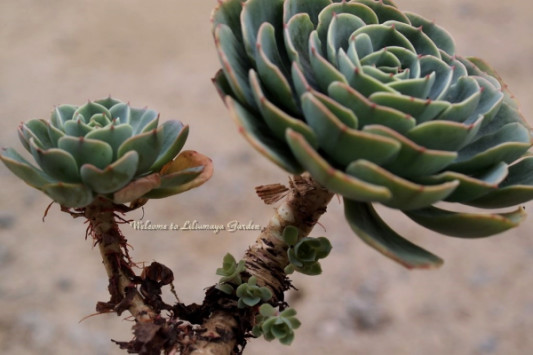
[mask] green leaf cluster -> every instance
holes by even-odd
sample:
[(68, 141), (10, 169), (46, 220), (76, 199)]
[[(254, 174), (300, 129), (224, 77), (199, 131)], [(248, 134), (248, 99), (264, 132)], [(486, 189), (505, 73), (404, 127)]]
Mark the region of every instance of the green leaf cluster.
[(294, 245), (289, 247), (288, 251), (287, 251), (290, 264), (285, 268), (285, 272), (289, 274), (295, 271), (295, 270), (304, 274), (311, 275), (316, 275), (321, 274), (322, 271), (321, 266), (318, 260), (328, 256), (332, 248), (330, 241), (325, 237), (314, 238), (308, 237), (303, 238)]
[(92, 101), (80, 106), (62, 105), (55, 108), (49, 120), (35, 119), (21, 124), (17, 131), (22, 144), (32, 157), (37, 167), (12, 148), (5, 148), (0, 155), (2, 162), (16, 175), (29, 185), (42, 191), (62, 206), (73, 208), (87, 207), (97, 196), (103, 196), (118, 204), (132, 202), (138, 199), (161, 198), (176, 194), (202, 184), (212, 175), (211, 161), (197, 152), (185, 151), (178, 155), (188, 136), (188, 126), (172, 119), (159, 125), (159, 115), (155, 110), (132, 108), (129, 104), (110, 98)]
[(263, 304), (259, 309), (259, 314), (256, 318), (256, 324), (251, 333), (256, 337), (263, 335), (267, 341), (271, 341), (274, 339), (278, 339), (283, 345), (290, 345), (294, 338), (294, 330), (300, 327), (301, 323), (296, 317), (296, 311), (291, 308), (286, 309), (278, 314), (274, 308), (269, 304)]
[(222, 276), (216, 286), (216, 288), (223, 292), (227, 294), (232, 294), (234, 291), (234, 287), (242, 284), (241, 274), (245, 269), (245, 261), (241, 260), (237, 263), (234, 257), (228, 252), (223, 259), (223, 263), (222, 267), (216, 270), (216, 274)]
[(272, 293), (267, 287), (263, 287), (257, 286), (257, 280), (255, 276), (249, 278), (248, 283), (243, 283), (237, 288), (236, 292), (236, 296), (239, 297), (238, 302), (238, 308), (253, 307), (261, 302), (265, 302), (272, 298)]
[(442, 265), (441, 259), (397, 234), (375, 211), (374, 205), (379, 204), (398, 210), (419, 225), (445, 235), (464, 238), (479, 238), (493, 235), (517, 226), (526, 216), (521, 208), (505, 213), (465, 213), (464, 209), (448, 210), (435, 206), (442, 201), (488, 209), (513, 207), (533, 199), (533, 157), (528, 153), (533, 143), (531, 128), (520, 112), (518, 104), (499, 75), (481, 59), (456, 54), (454, 41), (448, 32), (432, 21), (413, 13), (401, 11), (392, 0), (220, 0), (212, 16), (214, 39), (221, 66), (213, 81), (240, 131), (253, 147), (270, 160), (291, 174), (309, 173), (315, 181), (343, 198), (346, 219), (353, 231), (365, 242), (383, 254), (410, 268), (427, 268)]

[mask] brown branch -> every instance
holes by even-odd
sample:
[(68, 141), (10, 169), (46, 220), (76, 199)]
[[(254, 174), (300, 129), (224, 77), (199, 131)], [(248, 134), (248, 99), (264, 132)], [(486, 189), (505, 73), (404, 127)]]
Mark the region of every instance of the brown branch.
[(115, 311), (119, 315), (126, 309), (133, 315), (137, 322), (151, 322), (156, 317), (156, 313), (144, 301), (143, 297), (138, 291), (134, 282), (135, 275), (131, 267), (132, 263), (127, 252), (127, 241), (121, 233), (118, 227), (115, 212), (118, 208), (111, 201), (100, 198), (85, 208), (84, 213), (90, 224), (90, 230), (96, 243), (98, 245), (109, 280), (109, 284), (108, 288), (112, 299), (108, 302), (99, 302), (97, 305), (97, 311)]
[[(289, 225), (297, 227), (301, 232), (298, 238), (302, 238), (308, 235), (322, 214), (326, 211), (326, 207), (332, 198), (333, 194), (313, 180), (307, 173), (302, 176), (295, 176), (290, 183), (290, 190), (284, 201), (276, 210), (267, 227), (263, 229), (256, 241), (248, 250), (244, 256), (247, 272), (258, 279), (258, 285), (270, 287), (274, 297), (270, 302), (274, 304), (281, 304), (284, 300), (284, 292), (290, 288), (290, 282), (283, 270), (289, 263), (287, 255), (287, 246), (280, 238), (284, 229)], [(242, 324), (253, 324), (253, 319), (242, 320), (242, 317), (250, 317), (251, 312), (233, 312), (227, 309), (220, 309), (212, 312), (201, 326), (211, 337), (201, 337), (185, 354), (197, 355), (208, 354), (227, 355), (237, 353), (239, 345), (243, 345), (244, 336), (243, 331), (251, 331), (238, 326)]]
[[(173, 275), (169, 269), (157, 262), (145, 268), (141, 276), (136, 276), (132, 269), (133, 263), (128, 255), (127, 242), (119, 229), (118, 222), (123, 221), (116, 213), (126, 212), (132, 209), (99, 197), (90, 205), (82, 209), (71, 210), (63, 209), (74, 217), (86, 217), (89, 223), (88, 231), (98, 246), (109, 280), (108, 288), (111, 298), (109, 302), (97, 302), (97, 312), (115, 312), (119, 315), (124, 311), (129, 311), (135, 317), (134, 338), (128, 342), (116, 342), (122, 349), (141, 354), (178, 353), (188, 355), (213, 354), (220, 355), (240, 353), (254, 324), (257, 308), (238, 309), (234, 296), (226, 294), (212, 287), (207, 290), (203, 305), (185, 305), (179, 302), (174, 306), (166, 305), (161, 298), (161, 287), (172, 283)], [(244, 256), (247, 271), (242, 275), (245, 281), (252, 276), (256, 276), (258, 285), (269, 287), (273, 295), (269, 303), (285, 308), (284, 293), (292, 286), (283, 269), (288, 265), (287, 246), (280, 238), (286, 226), (296, 226), (300, 232), (299, 238), (306, 237), (324, 212), (333, 194), (314, 181), (309, 175), (292, 177), (288, 191), (277, 191), (287, 195), (265, 228), (261, 232), (255, 243), (247, 250)], [(161, 310), (168, 310), (168, 316), (161, 316)]]

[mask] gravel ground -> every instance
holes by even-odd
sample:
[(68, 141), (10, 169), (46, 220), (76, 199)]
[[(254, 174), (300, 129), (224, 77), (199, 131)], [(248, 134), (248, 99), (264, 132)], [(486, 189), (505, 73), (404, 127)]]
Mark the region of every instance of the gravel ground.
[[(149, 202), (143, 218), (158, 223), (193, 221), (220, 225), (235, 220), (265, 225), (273, 209), (254, 196), (255, 185), (286, 181), (288, 176), (251, 149), (237, 132), (209, 79), (219, 67), (210, 32), (209, 14), (216, 1), (176, 1), (106, 0), (1, 0), (0, 5), (0, 106), (3, 113), (0, 122), (0, 145), (20, 147), (15, 133), (18, 122), (48, 115), (54, 104), (78, 103), (111, 95), (130, 101), (133, 106), (148, 106), (161, 112), (162, 119), (178, 118), (192, 126), (186, 149), (195, 149), (213, 158), (216, 175), (201, 188), (167, 200)], [(395, 211), (379, 210), (403, 233), (447, 260), (440, 270), (411, 272), (379, 255), (356, 238), (343, 220), (341, 204), (334, 200), (313, 235), (329, 235), (334, 247), (331, 256), (323, 262), (324, 275), (318, 277), (294, 276), (299, 291), (288, 296), (303, 323), (291, 348), (258, 340), (249, 344), (247, 354), (434, 354), (533, 354), (533, 269), (528, 264), (533, 257), (532, 217), (519, 228), (493, 238), (471, 241), (445, 238), (416, 227)], [(3, 354), (122, 354), (109, 339), (129, 340), (131, 321), (111, 315), (98, 315), (79, 321), (94, 312), (95, 301), (107, 300), (107, 280), (97, 252), (84, 238), (85, 226), (52, 207), (44, 223), (40, 221), (49, 199), (18, 181), (7, 169), (0, 165), (0, 347)], [(439, 0), (430, 1), (398, 0), (398, 6), (434, 19), (455, 36), (459, 54), (482, 56), (500, 72), (520, 101), (526, 118), (533, 114), (529, 80), (533, 75), (533, 43), (531, 39), (532, 2), (527, 1)], [(204, 287), (217, 281), (215, 271), (227, 251), (239, 256), (255, 238), (254, 233), (166, 232), (137, 232), (126, 227), (124, 231), (133, 247), (132, 256), (137, 261), (160, 261), (174, 270), (179, 298), (186, 302), (201, 302)]]

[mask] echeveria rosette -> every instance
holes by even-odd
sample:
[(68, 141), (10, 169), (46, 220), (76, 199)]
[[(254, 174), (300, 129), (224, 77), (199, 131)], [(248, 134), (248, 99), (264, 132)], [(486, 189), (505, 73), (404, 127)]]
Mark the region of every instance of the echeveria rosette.
[(516, 103), (497, 74), (482, 59), (456, 57), (452, 37), (439, 26), (415, 14), (400, 11), (392, 1), (270, 0), (221, 0), (212, 15), (214, 37), (222, 67), (213, 80), (243, 135), (261, 153), (291, 174), (309, 172), (315, 180), (344, 198), (346, 217), (352, 228), (365, 242), (408, 267), (430, 267), (442, 264), (441, 259), (404, 239), (385, 224), (375, 212), (373, 202), (400, 210), (417, 223), (438, 232), (457, 237), (474, 238), (492, 235), (517, 225), (524, 217), (523, 209), (499, 214), (461, 213), (438, 208), (433, 205), (443, 200), (483, 208), (499, 208), (517, 205), (533, 198), (533, 159), (527, 152), (531, 145), (530, 128), (519, 112)]
[(110, 98), (89, 102), (83, 106), (61, 105), (55, 108), (49, 120), (34, 119), (20, 125), (18, 131), (22, 144), (33, 157), (38, 167), (29, 162), (12, 148), (4, 148), (0, 158), (12, 172), (31, 186), (41, 190), (63, 207), (80, 208), (87, 206), (98, 196), (103, 196), (119, 204), (150, 198), (161, 198), (182, 192), (202, 184), (212, 175), (211, 160), (195, 151), (184, 151), (178, 155), (186, 140), (189, 127), (176, 120), (167, 121), (159, 125), (159, 114), (153, 110), (132, 108), (129, 104)]

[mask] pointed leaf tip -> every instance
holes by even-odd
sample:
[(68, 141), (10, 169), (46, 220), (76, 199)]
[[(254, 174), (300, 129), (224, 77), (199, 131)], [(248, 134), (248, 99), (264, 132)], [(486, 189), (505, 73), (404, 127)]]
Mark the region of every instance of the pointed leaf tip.
[(118, 204), (130, 202), (138, 199), (142, 197), (147, 193), (157, 187), (161, 185), (161, 179), (159, 174), (155, 173), (141, 178), (133, 181), (120, 190), (113, 194), (113, 201)]
[(418, 268), (435, 268), (443, 265), (443, 260), (437, 256), (423, 249), (407, 240), (399, 235), (386, 224), (379, 216), (374, 209), (371, 204), (344, 199), (345, 213), (346, 218), (354, 232), (366, 243), (371, 246), (384, 255), (398, 262), (409, 269)]
[(211, 159), (195, 151), (189, 150), (182, 152), (172, 161), (163, 166), (160, 173), (161, 179), (161, 186), (146, 194), (144, 197), (149, 198), (161, 198), (184, 192), (193, 188), (200, 186), (210, 179), (213, 173), (213, 165)]
[(496, 214), (485, 214), (448, 211), (434, 207), (430, 207), (412, 211), (403, 211), (407, 216), (417, 223), (429, 229), (445, 235), (461, 238), (481, 238), (490, 236), (501, 233), (517, 226), (525, 219), (526, 214), (522, 206), (513, 212)]

